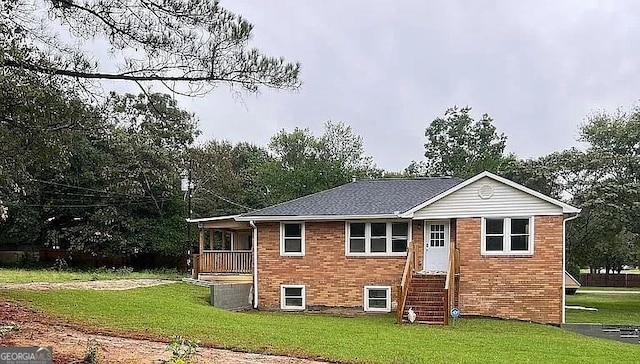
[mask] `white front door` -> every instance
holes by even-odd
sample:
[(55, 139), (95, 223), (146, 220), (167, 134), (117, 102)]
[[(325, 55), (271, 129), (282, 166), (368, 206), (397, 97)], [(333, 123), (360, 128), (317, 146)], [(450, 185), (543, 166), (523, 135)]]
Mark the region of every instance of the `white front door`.
[(424, 239), (424, 247), (425, 251), (424, 258), (424, 270), (427, 272), (446, 272), (448, 268), (449, 242), (449, 221), (427, 221), (424, 226), (425, 230)]

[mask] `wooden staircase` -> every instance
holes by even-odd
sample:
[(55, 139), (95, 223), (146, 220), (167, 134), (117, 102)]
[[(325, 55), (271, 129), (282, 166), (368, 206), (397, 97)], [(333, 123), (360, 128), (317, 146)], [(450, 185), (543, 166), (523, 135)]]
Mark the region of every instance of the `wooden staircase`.
[(412, 273), (404, 306), (404, 310), (402, 316), (402, 321), (408, 322), (407, 313), (411, 307), (416, 314), (416, 318), (415, 322), (420, 323), (445, 325), (447, 316), (446, 308), (447, 292), (445, 288), (447, 275), (428, 275)]

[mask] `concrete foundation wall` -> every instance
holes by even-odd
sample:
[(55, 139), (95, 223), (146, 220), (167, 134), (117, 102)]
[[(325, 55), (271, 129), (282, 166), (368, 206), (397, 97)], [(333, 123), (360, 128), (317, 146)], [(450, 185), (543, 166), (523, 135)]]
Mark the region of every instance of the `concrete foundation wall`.
[(235, 309), (252, 308), (252, 300), (253, 296), (252, 283), (237, 283), (235, 284), (215, 284), (211, 285), (211, 304), (215, 307), (226, 309)]

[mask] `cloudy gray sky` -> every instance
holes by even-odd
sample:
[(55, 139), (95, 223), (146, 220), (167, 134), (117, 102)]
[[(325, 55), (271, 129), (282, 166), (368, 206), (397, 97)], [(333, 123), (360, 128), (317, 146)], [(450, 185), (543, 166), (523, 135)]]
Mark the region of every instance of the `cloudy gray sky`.
[(493, 117), (498, 128), (508, 136), (508, 150), (523, 158), (534, 157), (576, 145), (577, 128), (589, 113), (603, 109), (613, 111), (620, 106), (627, 108), (634, 105), (639, 96), (640, 54), (640, 2), (628, 1), (425, 1), (378, 1), (222, 0), (221, 6), (242, 15), (255, 25), (254, 44), (268, 55), (279, 55), (301, 62), (303, 87), (295, 92), (264, 90), (258, 95), (246, 95), (240, 103), (225, 86), (202, 98), (181, 100), (181, 105), (199, 115), (204, 138), (248, 141), (263, 145), (279, 130), (306, 127), (320, 134), (325, 120), (343, 121), (351, 125), (356, 133), (363, 136), (367, 153), (384, 169), (401, 170), (412, 160), (423, 159), (424, 127), (452, 105), (470, 105), (476, 117), (486, 112)]

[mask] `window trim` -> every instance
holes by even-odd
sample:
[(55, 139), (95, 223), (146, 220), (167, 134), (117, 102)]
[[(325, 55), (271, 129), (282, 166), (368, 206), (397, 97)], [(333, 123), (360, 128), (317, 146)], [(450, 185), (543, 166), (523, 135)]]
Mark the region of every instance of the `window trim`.
[[(369, 285), (364, 287), (363, 294), (363, 308), (365, 312), (391, 312), (391, 286), (379, 286)], [(372, 289), (386, 290), (387, 295), (386, 300), (386, 308), (373, 308), (369, 307), (369, 302), (368, 291)]]
[[(481, 247), (481, 255), (486, 256), (530, 256), (534, 255), (535, 227), (534, 223), (535, 219), (535, 216), (510, 216), (506, 217), (502, 216), (487, 216), (481, 218), (481, 239), (480, 243)], [(511, 250), (511, 219), (529, 219), (529, 250)], [(486, 250), (486, 219), (503, 219), (503, 250), (499, 251), (494, 251)], [(499, 236), (496, 234), (491, 234), (488, 236)]]
[[(306, 286), (298, 284), (282, 284), (280, 290), (281, 291), (280, 298), (280, 308), (283, 310), (306, 310)], [(302, 306), (287, 306), (285, 298), (285, 288), (301, 288), (302, 302)]]
[[(287, 221), (285, 222), (280, 222), (280, 256), (305, 256), (305, 244), (306, 246), (305, 239), (305, 222), (301, 221)], [(301, 252), (285, 252), (285, 224), (301, 224)]]
[[(404, 252), (392, 252), (393, 245), (392, 224), (397, 223), (407, 223), (407, 249), (412, 240), (413, 220), (402, 220), (345, 220), (345, 256), (360, 257), (364, 256), (369, 257), (383, 257), (388, 256), (399, 257), (407, 255), (407, 251)], [(371, 223), (386, 223), (386, 252), (371, 252)], [(364, 240), (365, 248), (365, 252), (350, 252), (350, 223), (361, 223), (365, 224), (365, 236)]]

